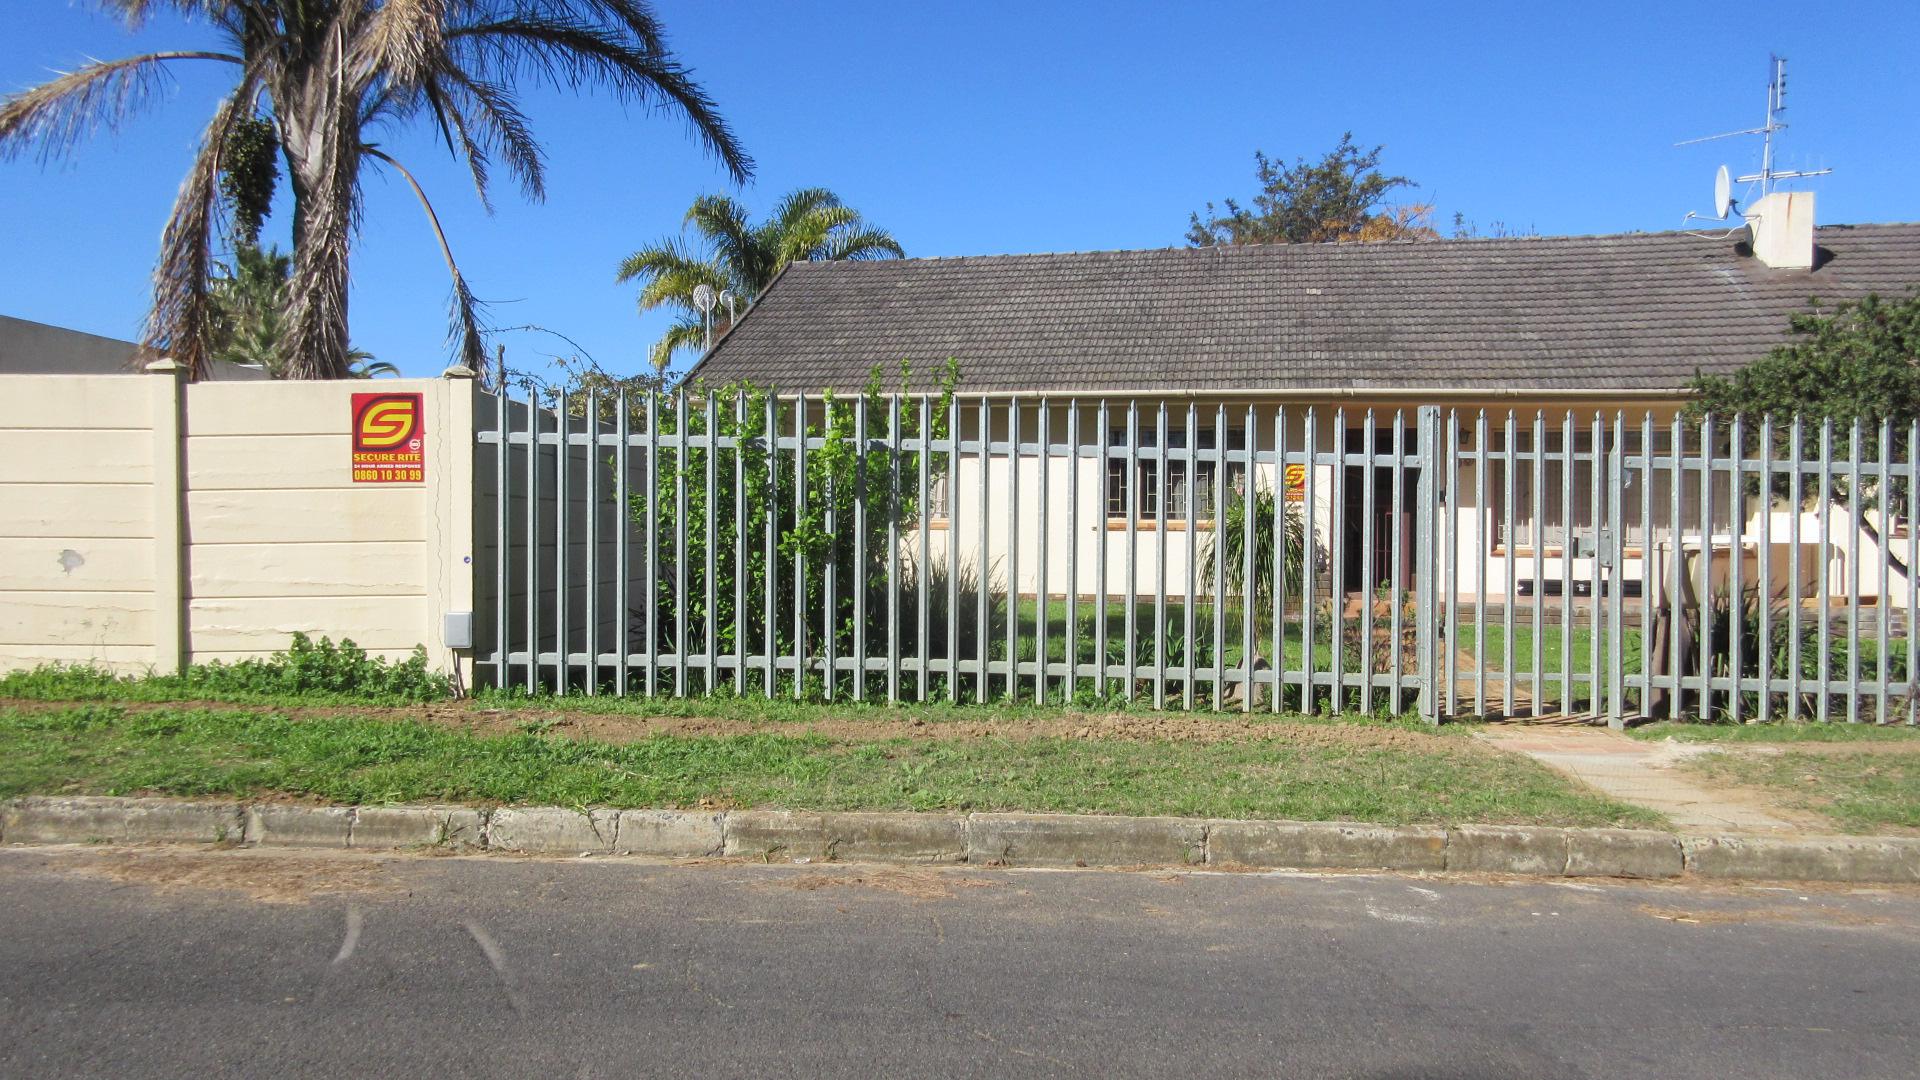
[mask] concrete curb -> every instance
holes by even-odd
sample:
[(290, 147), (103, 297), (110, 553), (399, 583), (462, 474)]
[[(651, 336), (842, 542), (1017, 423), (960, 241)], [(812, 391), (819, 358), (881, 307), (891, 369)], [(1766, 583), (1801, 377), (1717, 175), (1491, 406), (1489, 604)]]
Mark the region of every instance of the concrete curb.
[(143, 798), (27, 797), (0, 803), (0, 844), (129, 842), (212, 843), (376, 849), (430, 847), (554, 854), (635, 854), (681, 858), (729, 856), (786, 862), (846, 861), (997, 866), (1169, 866), (1477, 872), (1551, 877), (1702, 878), (1729, 880), (1798, 880), (1862, 883), (1920, 883), (1920, 838), (1687, 836), (1640, 830), (1471, 825), (1447, 827), (1048, 814), (861, 813), (516, 807), (490, 809), (450, 806), (338, 807)]

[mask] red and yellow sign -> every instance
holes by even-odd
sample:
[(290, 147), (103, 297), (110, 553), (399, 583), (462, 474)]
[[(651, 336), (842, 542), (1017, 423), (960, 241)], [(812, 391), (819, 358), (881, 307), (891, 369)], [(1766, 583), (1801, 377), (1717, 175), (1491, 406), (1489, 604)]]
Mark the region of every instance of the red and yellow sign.
[(1286, 501), (1291, 502), (1304, 501), (1307, 465), (1297, 463), (1284, 465), (1284, 493)]
[(356, 483), (419, 483), (424, 481), (424, 420), (423, 397), (420, 393), (354, 393), (352, 397), (352, 481)]

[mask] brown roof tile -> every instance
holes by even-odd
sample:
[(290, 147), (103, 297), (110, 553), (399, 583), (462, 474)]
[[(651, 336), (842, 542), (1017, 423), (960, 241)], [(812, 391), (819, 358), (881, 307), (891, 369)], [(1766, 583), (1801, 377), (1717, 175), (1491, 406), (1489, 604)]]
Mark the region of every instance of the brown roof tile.
[(794, 264), (693, 372), (711, 384), (746, 379), (792, 391), (858, 389), (876, 364), (893, 371), (905, 357), (924, 370), (956, 358), (966, 392), (1480, 389), (1653, 390), (1681, 387), (1695, 371), (1725, 372), (1751, 362), (1787, 336), (1788, 315), (1820, 300), (1903, 294), (1920, 282), (1920, 224), (1825, 226), (1816, 233), (1822, 261), (1813, 272), (1769, 269), (1735, 241), (1674, 233), (1356, 245), (1289, 245)]

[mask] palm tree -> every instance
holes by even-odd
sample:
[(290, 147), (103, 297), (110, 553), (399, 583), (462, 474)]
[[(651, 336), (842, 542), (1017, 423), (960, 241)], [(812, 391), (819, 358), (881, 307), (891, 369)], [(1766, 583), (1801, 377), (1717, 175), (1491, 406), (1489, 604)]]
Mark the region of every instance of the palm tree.
[(484, 204), (491, 165), (497, 158), (532, 200), (544, 193), (544, 156), (513, 89), (520, 78), (575, 89), (605, 86), (619, 99), (677, 112), (736, 181), (745, 181), (753, 167), (713, 104), (665, 44), (661, 24), (645, 0), (99, 0), (138, 28), (153, 10), (165, 8), (212, 25), (224, 41), (223, 49), (152, 52), (115, 61), (93, 62), (0, 102), (0, 155), (16, 156), (34, 146), (42, 161), (61, 156), (96, 126), (118, 127), (151, 101), (172, 64), (207, 60), (234, 66), (237, 80), (208, 123), (163, 235), (144, 344), (200, 372), (209, 357), (216, 329), (208, 285), (220, 215), (219, 182), (227, 134), (260, 111), (274, 123), (294, 204), (291, 286), (285, 331), (290, 371), (295, 377), (336, 378), (348, 374), (348, 270), (364, 169), (385, 167), (399, 174), (420, 198), (453, 278), (453, 337), (462, 361), (479, 370), (482, 358), (477, 308), (424, 193), (409, 171), (372, 139), (382, 131), (421, 119), (466, 164)]
[[(285, 344), (285, 316), (292, 259), (273, 247), (264, 250), (243, 241), (236, 244), (232, 260), (212, 282), (210, 300), (215, 315), (211, 359), (259, 368), (278, 380), (290, 377), (290, 365)], [(350, 347), (344, 377), (354, 379), (400, 375), (397, 365), (375, 359), (370, 351)]]
[(210, 336), (210, 359), (261, 368), (277, 377), (283, 377), (286, 366), (284, 345), (287, 286), (292, 264), (291, 258), (276, 248), (264, 249), (240, 242), (235, 248), (232, 259), (212, 281), (209, 298), (214, 322)]
[[(751, 304), (786, 264), (797, 261), (837, 261), (903, 257), (903, 249), (887, 231), (870, 226), (830, 190), (806, 187), (787, 194), (767, 221), (752, 226), (745, 206), (724, 195), (708, 195), (695, 201), (682, 223), (697, 234), (701, 245), (692, 248), (679, 238), (668, 237), (635, 252), (620, 264), (618, 281), (642, 280), (638, 303), (642, 312), (665, 306), (679, 311), (682, 317), (652, 346), (651, 359), (656, 370), (664, 371), (677, 350), (700, 347), (706, 331), (692, 297), (697, 286), (708, 285), (716, 295), (727, 290)], [(712, 313), (717, 331), (730, 327), (732, 315), (718, 308)]]

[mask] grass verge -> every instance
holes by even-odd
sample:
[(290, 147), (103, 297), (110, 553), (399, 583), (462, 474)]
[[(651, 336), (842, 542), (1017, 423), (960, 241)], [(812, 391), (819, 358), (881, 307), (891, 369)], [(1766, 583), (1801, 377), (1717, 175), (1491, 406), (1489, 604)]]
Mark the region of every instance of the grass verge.
[(1776, 792), (1786, 806), (1819, 812), (1833, 819), (1849, 832), (1872, 832), (1897, 827), (1920, 829), (1920, 753), (1879, 753), (1867, 750), (1817, 753), (1791, 750), (1779, 753), (1712, 753), (1686, 764), (1709, 780)]
[(1920, 728), (1897, 725), (1830, 723), (1706, 724), (1662, 721), (1628, 730), (1632, 737), (1650, 740), (1672, 739), (1681, 742), (1740, 744), (1822, 743), (1891, 743), (1920, 741)]
[(297, 719), (271, 709), (134, 707), (94, 703), (38, 708), (0, 707), (0, 795), (49, 794), (285, 795), (345, 803), (433, 801), (629, 807), (772, 807), (827, 810), (1028, 811), (1420, 823), (1524, 823), (1574, 826), (1659, 824), (1658, 816), (1581, 789), (1533, 762), (1409, 725), (1346, 725), (1283, 720), (1250, 728), (1244, 738), (1209, 741), (996, 736), (952, 739), (848, 738), (779, 729), (710, 736), (657, 734), (621, 743), (553, 735), (535, 718), (518, 731), (490, 734), (410, 718), (325, 715)]

